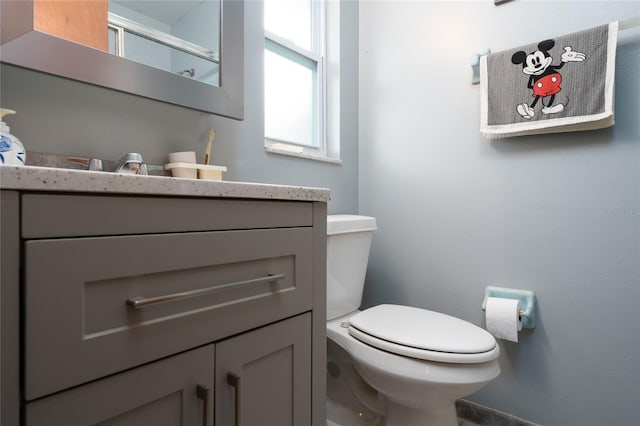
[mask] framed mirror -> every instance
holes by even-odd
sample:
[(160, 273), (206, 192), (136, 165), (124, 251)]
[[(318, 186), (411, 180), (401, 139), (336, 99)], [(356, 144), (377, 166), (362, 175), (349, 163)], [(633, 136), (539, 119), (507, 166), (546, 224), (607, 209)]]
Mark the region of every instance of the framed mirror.
[(98, 27), (108, 26), (108, 34), (98, 33), (101, 37), (94, 42), (100, 42), (100, 47), (112, 54), (215, 86), (219, 85), (220, 41), (220, 0), (182, 0), (178, 1), (156, 0), (96, 0), (88, 6), (101, 5), (100, 11), (95, 14), (100, 16), (102, 22)]
[[(243, 95), (244, 71), (244, 0), (109, 0), (2, 0), (0, 4), (1, 30), (1, 61), (7, 63), (198, 110), (240, 120), (244, 117)], [(190, 31), (178, 31), (178, 35), (169, 30), (189, 12), (196, 18), (181, 27), (188, 29), (201, 28), (206, 30), (190, 40), (184, 35)], [(158, 17), (148, 13), (158, 13), (162, 21), (169, 21), (165, 30), (149, 23)], [(102, 7), (100, 11), (84, 11), (85, 15), (69, 16), (82, 10), (83, 3), (90, 7)], [(165, 5), (162, 11), (152, 10), (154, 4)], [(195, 7), (196, 11), (184, 11), (186, 5)], [(203, 12), (212, 8), (216, 8), (209, 17)], [(144, 12), (148, 18), (140, 17)], [(64, 12), (65, 3), (69, 10)], [(105, 20), (108, 13), (108, 26)]]

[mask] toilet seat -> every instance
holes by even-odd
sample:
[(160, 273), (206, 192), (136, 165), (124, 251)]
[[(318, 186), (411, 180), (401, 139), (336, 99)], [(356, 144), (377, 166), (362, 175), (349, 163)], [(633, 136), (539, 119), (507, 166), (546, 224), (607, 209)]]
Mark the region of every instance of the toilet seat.
[(461, 319), (428, 310), (406, 306), (394, 305), (379, 305), (360, 312), (349, 318), (349, 335), (376, 348), (399, 355), (425, 360), (449, 363), (481, 363), (491, 361), (498, 357), (499, 349), (493, 336), (485, 330)]

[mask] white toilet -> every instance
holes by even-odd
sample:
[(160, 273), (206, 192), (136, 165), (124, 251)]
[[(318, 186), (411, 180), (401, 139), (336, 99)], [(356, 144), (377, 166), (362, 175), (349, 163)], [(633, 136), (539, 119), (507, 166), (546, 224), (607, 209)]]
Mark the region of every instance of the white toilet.
[(372, 235), (377, 228), (375, 218), (351, 215), (329, 215), (327, 226), (327, 305), (328, 367), (327, 372), (329, 424), (340, 424), (340, 419), (331, 419), (332, 414), (337, 413), (343, 420), (351, 412), (350, 417), (342, 421), (342, 426), (369, 425), (404, 426), (453, 426), (458, 424), (455, 409), (455, 401), (478, 390), (499, 375), (500, 369), (497, 360), (499, 349), (493, 336), (484, 329), (457, 318), (428, 310), (398, 305), (380, 305), (359, 312)]

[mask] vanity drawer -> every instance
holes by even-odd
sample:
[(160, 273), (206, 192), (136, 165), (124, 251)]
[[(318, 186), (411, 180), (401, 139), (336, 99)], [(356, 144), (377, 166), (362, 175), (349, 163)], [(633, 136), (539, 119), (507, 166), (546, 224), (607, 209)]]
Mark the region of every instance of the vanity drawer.
[[(313, 230), (305, 227), (275, 229), (61, 239), (25, 241), (25, 397), (30, 400), (259, 326), (310, 310), (312, 306), (312, 264)], [(131, 305), (136, 301), (151, 302), (145, 307), (136, 308)], [(172, 300), (157, 304), (158, 298), (168, 295)]]
[(296, 201), (193, 198), (92, 195), (71, 194), (67, 195), (38, 193), (22, 194), (22, 238), (46, 238), (118, 235), (169, 232), (183, 232), (313, 226), (313, 203)]

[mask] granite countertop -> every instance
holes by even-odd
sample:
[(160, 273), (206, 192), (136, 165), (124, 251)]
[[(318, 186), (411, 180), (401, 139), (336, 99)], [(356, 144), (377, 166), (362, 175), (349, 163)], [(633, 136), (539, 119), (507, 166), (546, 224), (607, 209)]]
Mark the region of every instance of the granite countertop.
[(324, 188), (221, 181), (201, 180), (148, 175), (148, 176), (35, 166), (18, 166), (0, 165), (0, 189), (44, 191), (123, 194), (134, 194), (168, 196), (219, 197), (269, 199), (311, 201), (329, 202), (330, 198), (330, 191)]

